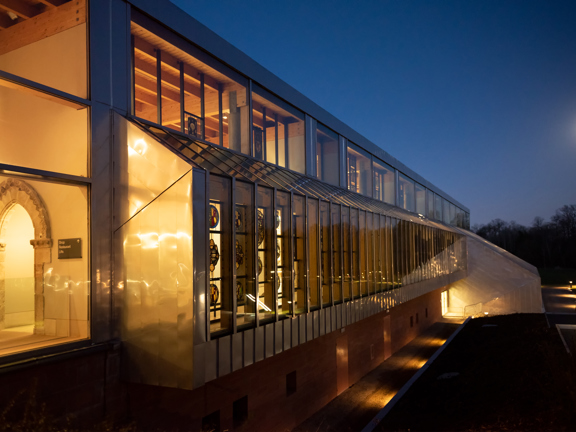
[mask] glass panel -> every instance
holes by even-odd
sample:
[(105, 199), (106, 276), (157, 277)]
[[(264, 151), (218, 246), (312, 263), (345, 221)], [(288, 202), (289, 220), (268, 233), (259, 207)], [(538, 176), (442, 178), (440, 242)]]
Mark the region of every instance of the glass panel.
[(434, 219), (441, 221), (443, 220), (443, 211), (442, 198), (438, 195), (436, 194), (434, 195), (435, 199), (435, 203), (434, 207), (435, 213)]
[(381, 201), (394, 205), (395, 203), (395, 173), (393, 168), (380, 161), (374, 160), (373, 166), (374, 170), (374, 178), (375, 198)]
[(294, 195), (293, 200), (293, 221), (292, 228), (293, 232), (294, 280), (295, 302), (294, 308), (296, 315), (307, 311), (306, 286), (306, 237), (305, 204), (305, 197), (298, 195)]
[(344, 300), (348, 301), (351, 299), (352, 279), (352, 251), (351, 247), (352, 243), (352, 239), (350, 219), (350, 208), (346, 206), (342, 206), (342, 227), (343, 249), (343, 261), (344, 265), (343, 272), (343, 284)]
[(450, 203), (444, 199), (442, 199), (443, 217), (443, 222), (447, 224), (450, 224)]
[(333, 290), (334, 302), (338, 303), (342, 301), (342, 283), (343, 279), (342, 274), (342, 248), (341, 217), (340, 213), (341, 209), (340, 205), (336, 204), (332, 204), (332, 237), (333, 261), (332, 259), (333, 267), (333, 279), (334, 277)]
[(258, 186), (257, 219), (258, 228), (257, 233), (258, 252), (257, 267), (259, 294), (259, 300), (258, 305), (260, 321), (263, 322), (274, 319), (276, 298), (275, 298), (278, 288), (275, 276), (275, 267), (277, 259), (277, 244), (275, 240), (276, 230), (273, 197), (273, 190), (269, 188)]
[[(55, 8), (38, 9), (32, 19), (23, 19), (17, 9), (13, 19), (2, 13), (2, 30), (0, 34), (0, 69), (13, 74), (82, 98), (87, 98), (87, 53), (86, 0), (78, 0)], [(38, 116), (28, 116), (36, 121)], [(34, 7), (24, 4), (27, 8)]]
[(310, 198), (308, 200), (308, 211), (307, 215), (308, 225), (308, 254), (309, 277), (310, 301), (310, 309), (312, 310), (320, 306), (319, 293), (319, 265), (320, 265), (318, 252), (319, 234), (318, 214), (319, 206), (318, 200)]
[(233, 300), (232, 293), (236, 291), (236, 286), (232, 291), (231, 282), (232, 284), (231, 271), (232, 266), (231, 257), (231, 205), (231, 179), (211, 175), (209, 187), (209, 252), (210, 285), (209, 283), (210, 325), (211, 333), (215, 336), (230, 332), (233, 326), (232, 318), (233, 312)]
[(339, 185), (339, 171), (338, 167), (340, 167), (339, 158), (339, 154), (338, 135), (334, 132), (318, 122), (316, 133), (316, 161), (317, 177), (323, 181), (337, 185)]
[(375, 233), (373, 229), (373, 214), (370, 212), (366, 212), (366, 232), (367, 256), (367, 272), (368, 290), (368, 294), (372, 294), (375, 292), (375, 288), (374, 257)]
[(416, 209), (416, 213), (420, 213), (419, 214), (424, 216), (426, 213), (426, 189), (422, 186), (416, 182), (415, 187)]
[(368, 278), (367, 271), (368, 273), (367, 250), (366, 225), (366, 211), (360, 210), (359, 213), (359, 236), (360, 242), (359, 247), (360, 255), (360, 292), (361, 296), (366, 296), (368, 293)]
[(254, 259), (255, 255), (254, 250), (254, 185), (238, 181), (237, 180), (235, 193), (236, 201), (236, 205), (234, 215), (235, 237), (235, 251), (236, 285), (235, 289), (237, 305), (237, 323), (238, 329), (253, 327), (255, 324), (256, 304), (256, 292)]
[(305, 130), (304, 113), (290, 106), (253, 82), (252, 89), (254, 152), (255, 157), (274, 163), (301, 173), (305, 173)]
[(349, 143), (347, 155), (348, 189), (354, 192), (369, 196), (372, 196), (372, 186), (371, 161), (371, 157), (369, 153), (362, 150), (358, 147)]
[(352, 265), (353, 295), (354, 298), (358, 298), (360, 295), (360, 252), (359, 229), (359, 222), (358, 209), (351, 208), (350, 213), (351, 232), (352, 238)]
[(400, 231), (400, 226), (399, 221), (395, 218), (390, 218), (390, 226), (391, 232), (390, 242), (392, 253), (391, 255), (392, 259), (392, 276), (394, 288), (401, 287), (401, 280), (400, 273), (401, 275), (400, 265), (401, 261), (400, 257), (401, 253), (400, 238), (399, 229)]
[(278, 310), (282, 317), (292, 313), (292, 273), (290, 270), (292, 265), (290, 251), (290, 241), (291, 197), (289, 193), (277, 191), (276, 214), (276, 218), (275, 222), (276, 226), (277, 246), (277, 271), (279, 280), (278, 295)]
[(73, 103), (0, 79), (0, 135), (2, 139), (2, 153), (0, 161), (2, 163), (87, 177), (88, 157), (88, 118), (89, 110), (83, 106)]
[(320, 242), (321, 264), (322, 302), (323, 305), (330, 305), (332, 301), (332, 294), (331, 294), (333, 282), (332, 271), (332, 260), (331, 247), (332, 239), (330, 225), (331, 216), (330, 213), (330, 203), (321, 200), (320, 205)]
[[(134, 42), (134, 112), (136, 116), (182, 131), (195, 138), (199, 138), (250, 155), (249, 113), (247, 91), (247, 80), (233, 72), (217, 61), (191, 46), (185, 51), (173, 45), (133, 21), (131, 27)], [(160, 95), (158, 95), (158, 63), (161, 70)], [(180, 106), (184, 99), (184, 107)], [(157, 116), (160, 109), (161, 116)]]
[(0, 356), (20, 351), (87, 338), (89, 334), (89, 252), (87, 187), (66, 185), (50, 182), (0, 175)]
[(399, 190), (398, 200), (399, 198), (398, 206), (414, 213), (415, 209), (415, 203), (414, 182), (410, 179), (402, 174), (399, 174), (399, 185), (398, 192)]
[(382, 292), (382, 244), (381, 237), (382, 233), (380, 227), (381, 221), (381, 217), (379, 214), (375, 213), (373, 217), (373, 230), (374, 264), (374, 274), (375, 292)]
[(435, 218), (434, 211), (434, 194), (431, 190), (427, 190), (427, 207), (426, 216), (431, 219)]
[(454, 204), (450, 203), (450, 214), (449, 219), (450, 219), (449, 223), (452, 225), (456, 225), (456, 208)]

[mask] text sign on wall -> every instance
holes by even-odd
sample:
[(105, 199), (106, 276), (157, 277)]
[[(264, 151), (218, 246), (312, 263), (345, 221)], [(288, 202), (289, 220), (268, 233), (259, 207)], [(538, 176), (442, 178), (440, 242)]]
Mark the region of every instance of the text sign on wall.
[(82, 258), (82, 246), (81, 238), (73, 238), (69, 239), (58, 239), (58, 259), (65, 259)]

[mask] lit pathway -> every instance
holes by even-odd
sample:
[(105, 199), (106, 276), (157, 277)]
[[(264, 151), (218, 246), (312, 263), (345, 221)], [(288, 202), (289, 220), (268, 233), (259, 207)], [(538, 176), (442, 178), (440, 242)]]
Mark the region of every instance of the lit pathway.
[(371, 421), (374, 417), (432, 355), (459, 326), (462, 320), (447, 320), (435, 324), (372, 371), (293, 430), (298, 432), (321, 431), (359, 431)]
[(576, 324), (576, 295), (569, 290), (568, 286), (544, 286), (542, 289), (542, 297), (544, 306), (550, 325), (561, 324)]

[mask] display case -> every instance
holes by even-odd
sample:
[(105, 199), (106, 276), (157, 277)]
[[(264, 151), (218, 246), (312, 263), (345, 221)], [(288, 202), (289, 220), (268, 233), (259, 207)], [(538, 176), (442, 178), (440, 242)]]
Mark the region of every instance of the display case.
[(260, 323), (275, 320), (277, 291), (280, 281), (276, 279), (277, 246), (276, 237), (276, 229), (274, 203), (274, 191), (272, 189), (258, 185), (257, 208), (257, 247), (258, 251), (257, 260), (258, 302), (258, 310)]
[(208, 295), (209, 303), (210, 330), (213, 337), (232, 332), (233, 325), (232, 320), (234, 303), (231, 286), (232, 281), (231, 244), (232, 240), (231, 223), (231, 179), (212, 175), (210, 177), (208, 215), (209, 243), (208, 247), (209, 279)]
[(255, 240), (254, 193), (254, 185), (236, 180), (235, 198), (236, 202), (234, 214), (235, 244), (235, 260), (236, 282), (235, 286), (237, 326), (238, 330), (255, 326), (256, 302), (255, 263), (255, 251), (254, 244)]
[(321, 200), (320, 205), (320, 258), (321, 270), (320, 279), (321, 283), (322, 305), (324, 306), (328, 306), (332, 304), (332, 287), (333, 283), (332, 266), (332, 252), (331, 254), (332, 245), (331, 224), (330, 203)]

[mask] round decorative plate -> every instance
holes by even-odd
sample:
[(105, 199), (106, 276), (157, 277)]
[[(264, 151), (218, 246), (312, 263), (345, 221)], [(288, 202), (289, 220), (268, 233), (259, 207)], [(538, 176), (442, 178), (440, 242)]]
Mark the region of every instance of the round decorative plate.
[(210, 286), (210, 296), (211, 304), (215, 305), (218, 301), (219, 297), (219, 290), (217, 286), (215, 284), (211, 283)]
[(281, 255), (281, 250), (280, 245), (281, 244), (277, 243), (276, 254), (277, 252), (277, 260), (279, 260)]
[(236, 268), (238, 269), (243, 262), (244, 255), (242, 246), (241, 245), (237, 239), (236, 241)]
[(277, 210), (276, 213), (275, 224), (276, 230), (280, 225), (281, 219), (281, 215), (280, 210)]
[(242, 217), (241, 213), (237, 210), (235, 210), (235, 224), (236, 230), (240, 230), (243, 224)]
[(258, 210), (258, 238), (258, 246), (259, 246), (263, 243), (264, 237), (264, 214), (262, 210)]
[(243, 298), (244, 293), (244, 289), (242, 283), (239, 281), (237, 281), (237, 293), (236, 291), (237, 296), (237, 300), (241, 301)]
[(214, 205), (210, 204), (209, 207), (209, 225), (210, 229), (214, 229), (218, 226), (219, 222), (219, 214), (218, 210)]
[(258, 277), (261, 273), (263, 268), (263, 266), (262, 262), (259, 256), (258, 259)]
[(210, 264), (210, 272), (214, 272), (215, 268), (218, 263), (219, 259), (219, 252), (218, 247), (215, 243), (213, 239), (210, 239), (210, 248), (209, 252)]
[(281, 293), (281, 278), (282, 277), (278, 276), (276, 278), (276, 288), (278, 293)]

